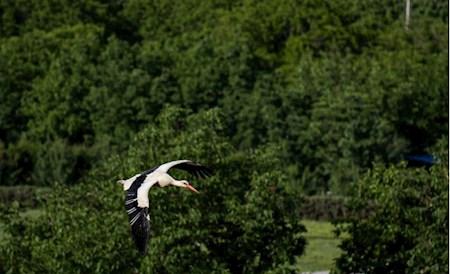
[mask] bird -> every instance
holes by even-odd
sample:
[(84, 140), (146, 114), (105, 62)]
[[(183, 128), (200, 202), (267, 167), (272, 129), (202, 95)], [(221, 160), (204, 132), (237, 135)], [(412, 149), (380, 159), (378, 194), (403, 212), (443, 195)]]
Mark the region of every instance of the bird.
[(149, 203), (148, 192), (152, 186), (164, 187), (172, 185), (177, 187), (186, 188), (192, 192), (199, 193), (187, 180), (176, 180), (167, 173), (171, 168), (180, 169), (188, 172), (197, 177), (206, 178), (215, 174), (215, 172), (207, 167), (190, 160), (175, 160), (150, 169), (125, 180), (121, 179), (116, 183), (123, 185), (123, 189), (126, 193), (124, 205), (129, 218), (129, 222), (133, 238), (137, 249), (140, 255), (145, 256), (147, 253), (147, 246), (150, 235), (150, 226)]

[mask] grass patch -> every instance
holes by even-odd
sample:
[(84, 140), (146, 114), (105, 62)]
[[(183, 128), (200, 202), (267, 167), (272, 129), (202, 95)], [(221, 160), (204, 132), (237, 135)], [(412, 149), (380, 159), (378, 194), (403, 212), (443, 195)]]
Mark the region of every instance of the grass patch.
[(42, 216), (44, 213), (44, 211), (40, 209), (30, 209), (26, 211), (22, 213), (21, 212), (21, 217), (28, 218), (32, 220)]
[(297, 259), (297, 269), (301, 272), (328, 270), (332, 270), (334, 263), (334, 259), (340, 256), (341, 250), (337, 247), (343, 236), (336, 238), (333, 233), (334, 226), (330, 222), (322, 221), (303, 220), (302, 222), (308, 231), (305, 235), (308, 243), (306, 247), (304, 255)]

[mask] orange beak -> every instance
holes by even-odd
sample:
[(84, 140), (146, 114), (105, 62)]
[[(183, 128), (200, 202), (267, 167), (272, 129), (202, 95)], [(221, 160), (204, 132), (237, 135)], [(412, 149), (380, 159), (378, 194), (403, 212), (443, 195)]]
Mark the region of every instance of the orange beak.
[(199, 193), (199, 191), (198, 191), (193, 187), (189, 184), (186, 184), (186, 187), (191, 191), (197, 193)]

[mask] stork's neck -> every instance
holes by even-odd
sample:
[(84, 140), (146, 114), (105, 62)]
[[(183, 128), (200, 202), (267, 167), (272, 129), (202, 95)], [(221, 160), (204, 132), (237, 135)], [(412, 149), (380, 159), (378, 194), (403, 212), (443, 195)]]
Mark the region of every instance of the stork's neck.
[(164, 172), (155, 172), (154, 176), (154, 180), (157, 181), (157, 182), (160, 187), (165, 187), (173, 184), (179, 181), (176, 180), (168, 174)]

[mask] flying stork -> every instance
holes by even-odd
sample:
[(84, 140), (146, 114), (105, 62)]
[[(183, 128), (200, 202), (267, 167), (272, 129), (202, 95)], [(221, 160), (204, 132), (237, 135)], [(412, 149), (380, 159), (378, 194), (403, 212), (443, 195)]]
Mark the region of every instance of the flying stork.
[(171, 185), (188, 189), (193, 192), (198, 193), (198, 191), (185, 180), (176, 180), (167, 173), (169, 169), (174, 168), (184, 170), (198, 177), (205, 178), (214, 174), (214, 171), (208, 168), (190, 160), (176, 160), (158, 166), (125, 180), (118, 180), (117, 183), (123, 185), (124, 192), (126, 190), (125, 202), (125, 206), (128, 216), (134, 241), (139, 252), (143, 257), (147, 252), (147, 245), (150, 234), (150, 217), (148, 211), (149, 205), (148, 192), (151, 187), (155, 185), (161, 187), (165, 187)]

